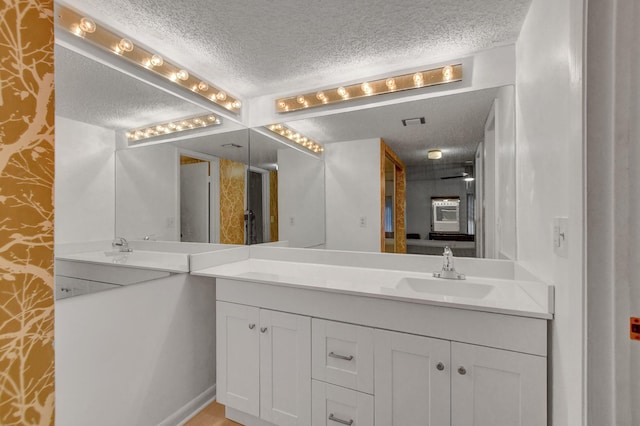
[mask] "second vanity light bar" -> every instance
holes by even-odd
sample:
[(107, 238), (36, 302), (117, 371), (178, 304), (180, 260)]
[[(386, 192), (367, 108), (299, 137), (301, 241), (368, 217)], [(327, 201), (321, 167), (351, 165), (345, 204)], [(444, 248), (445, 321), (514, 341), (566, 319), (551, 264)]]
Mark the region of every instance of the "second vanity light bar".
[(276, 100), (276, 112), (283, 113), (300, 110), (313, 107), (342, 102), (374, 95), (384, 94), (454, 82), (462, 80), (462, 64), (454, 64), (418, 72), (396, 76), (318, 91), (306, 93)]
[(293, 130), (282, 124), (278, 123), (279, 124), (273, 124), (265, 127), (270, 131), (287, 139), (305, 148), (314, 153), (318, 154), (324, 151), (324, 147), (316, 142), (303, 135)]
[(221, 106), (228, 110), (236, 113), (240, 110), (242, 105), (240, 100), (202, 79), (198, 78), (187, 70), (164, 59), (160, 54), (149, 51), (122, 35), (116, 33), (97, 23), (92, 19), (82, 15), (67, 7), (59, 6), (58, 11), (58, 24), (67, 31), (90, 42), (104, 50), (114, 53), (142, 68), (161, 76), (177, 85), (185, 88), (202, 97), (208, 101)]
[(221, 121), (214, 115), (210, 114), (208, 115), (200, 116), (158, 124), (131, 130), (126, 133), (127, 140), (131, 143), (178, 132), (186, 131), (200, 128), (204, 128), (219, 125)]

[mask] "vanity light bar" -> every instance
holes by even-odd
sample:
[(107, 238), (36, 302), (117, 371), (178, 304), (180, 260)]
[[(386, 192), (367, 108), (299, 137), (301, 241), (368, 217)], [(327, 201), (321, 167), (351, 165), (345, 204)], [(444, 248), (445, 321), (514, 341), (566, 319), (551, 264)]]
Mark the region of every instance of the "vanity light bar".
[(396, 76), (350, 85), (297, 95), (276, 100), (276, 111), (281, 113), (295, 111), (318, 106), (337, 103), (369, 96), (396, 92), (454, 82), (462, 80), (462, 64), (455, 64), (418, 72)]
[(191, 130), (199, 128), (204, 128), (219, 125), (221, 121), (214, 115), (211, 114), (207, 115), (195, 117), (163, 123), (141, 128), (131, 130), (126, 133), (126, 137), (130, 143), (144, 140), (169, 134)]
[(321, 153), (324, 151), (324, 147), (316, 142), (310, 139), (291, 129), (280, 123), (276, 124), (273, 124), (265, 127), (270, 131), (287, 139), (315, 153)]
[(241, 101), (210, 83), (195, 76), (187, 70), (167, 61), (160, 55), (147, 50), (134, 43), (129, 39), (110, 30), (88, 17), (82, 15), (64, 6), (59, 6), (58, 24), (67, 31), (90, 42), (102, 49), (118, 55), (133, 63), (199, 95), (210, 102), (221, 106), (232, 112), (238, 112), (242, 106)]

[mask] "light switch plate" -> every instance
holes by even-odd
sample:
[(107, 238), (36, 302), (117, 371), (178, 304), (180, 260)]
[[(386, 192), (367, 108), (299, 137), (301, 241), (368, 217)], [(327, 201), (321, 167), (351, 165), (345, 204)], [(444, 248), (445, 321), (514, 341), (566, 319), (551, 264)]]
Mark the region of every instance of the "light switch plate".
[(568, 255), (568, 217), (555, 217), (553, 220), (553, 246), (554, 252), (557, 256), (566, 258)]

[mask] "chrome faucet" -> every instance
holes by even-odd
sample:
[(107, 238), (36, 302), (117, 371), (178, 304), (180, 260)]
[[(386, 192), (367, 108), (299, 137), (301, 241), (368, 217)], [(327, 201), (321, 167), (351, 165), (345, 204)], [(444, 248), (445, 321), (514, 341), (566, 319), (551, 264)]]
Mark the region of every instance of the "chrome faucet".
[(130, 252), (134, 251), (128, 246), (128, 241), (123, 237), (116, 237), (116, 238), (112, 243), (112, 247), (114, 248), (118, 247), (120, 252)]
[(464, 280), (466, 275), (456, 272), (454, 265), (454, 258), (452, 250), (447, 246), (446, 246), (443, 253), (443, 264), (441, 272), (434, 272), (433, 276), (438, 278)]

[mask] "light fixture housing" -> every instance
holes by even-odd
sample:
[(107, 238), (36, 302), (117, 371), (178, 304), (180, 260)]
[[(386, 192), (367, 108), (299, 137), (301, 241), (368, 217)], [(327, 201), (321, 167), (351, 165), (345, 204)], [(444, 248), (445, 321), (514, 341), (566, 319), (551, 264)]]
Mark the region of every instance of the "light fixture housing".
[(454, 82), (462, 81), (462, 64), (453, 64), (417, 72), (373, 80), (369, 80), (359, 83), (306, 93), (284, 98), (280, 98), (275, 101), (276, 111), (280, 113), (285, 113), (330, 104), (371, 96), (427, 87)]
[(165, 59), (157, 52), (153, 52), (142, 47), (135, 41), (123, 35), (109, 29), (100, 23), (65, 6), (59, 6), (57, 24), (62, 28), (72, 34), (80, 37), (103, 50), (113, 53), (146, 70), (162, 77), (177, 85), (189, 90), (210, 102), (235, 113), (239, 112), (242, 106), (241, 101), (209, 82), (197, 77), (191, 72), (176, 64), (170, 62)]
[(170, 134), (221, 125), (220, 119), (214, 114), (199, 116), (178, 120), (156, 124), (127, 131), (126, 135), (129, 145)]
[(431, 160), (435, 160), (443, 158), (442, 157), (442, 151), (437, 149), (433, 149), (435, 150), (429, 150), (427, 153), (427, 158)]
[(281, 123), (277, 123), (265, 127), (270, 131), (275, 134), (285, 138), (310, 151), (316, 154), (320, 154), (324, 151), (324, 147), (320, 144), (316, 142), (288, 127)]

